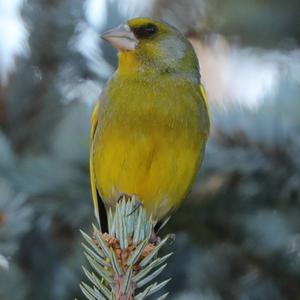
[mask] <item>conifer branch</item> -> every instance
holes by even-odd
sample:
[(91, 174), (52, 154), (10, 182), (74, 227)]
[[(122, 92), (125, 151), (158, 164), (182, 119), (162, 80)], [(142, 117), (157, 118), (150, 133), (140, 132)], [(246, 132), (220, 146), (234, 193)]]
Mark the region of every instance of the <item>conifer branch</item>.
[[(151, 217), (147, 216), (143, 206), (138, 206), (134, 197), (127, 199), (123, 198), (117, 205), (114, 212), (108, 211), (108, 221), (109, 233), (103, 233), (93, 225), (93, 238), (89, 237), (86, 233), (81, 232), (86, 242), (83, 246), (85, 251), (85, 255), (93, 271), (89, 271), (83, 266), (83, 270), (89, 281), (89, 284), (82, 282), (80, 288), (88, 300), (142, 300), (151, 295), (161, 290), (171, 279), (166, 280), (160, 283), (152, 281), (165, 269), (167, 259), (173, 254), (170, 253), (162, 257), (157, 256), (161, 247), (168, 241), (169, 235), (161, 241), (158, 237), (153, 239), (153, 230), (154, 224)], [(168, 293), (157, 298), (157, 300), (167, 299)]]

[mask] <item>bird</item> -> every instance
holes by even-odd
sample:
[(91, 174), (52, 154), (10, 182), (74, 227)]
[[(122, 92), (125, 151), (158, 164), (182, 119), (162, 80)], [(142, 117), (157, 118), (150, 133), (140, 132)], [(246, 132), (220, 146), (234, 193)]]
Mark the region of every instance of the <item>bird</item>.
[(210, 116), (207, 98), (201, 80), (198, 59), (190, 42), (173, 26), (165, 22), (146, 17), (137, 17), (102, 34), (102, 38), (118, 49), (118, 68), (103, 89), (99, 99), (94, 108), (91, 119), (90, 152), (90, 178), (95, 215), (103, 231), (107, 231), (107, 223), (104, 225), (105, 210), (109, 208), (113, 210), (121, 197), (127, 195), (136, 197), (156, 225), (166, 221), (177, 209), (187, 196), (194, 182), (203, 160), (210, 127)]

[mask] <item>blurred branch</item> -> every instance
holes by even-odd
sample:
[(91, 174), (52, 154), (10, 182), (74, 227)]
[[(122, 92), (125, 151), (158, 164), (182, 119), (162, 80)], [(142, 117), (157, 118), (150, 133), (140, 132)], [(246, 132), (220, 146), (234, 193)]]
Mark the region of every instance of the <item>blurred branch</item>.
[(0, 127), (4, 126), (4, 125), (6, 118), (6, 111), (5, 100), (5, 96), (4, 87), (0, 85)]
[[(169, 225), (174, 232), (189, 232), (193, 240), (203, 245), (215, 245), (223, 249), (225, 256), (227, 251), (231, 256), (231, 267), (234, 271), (243, 269), (243, 273), (249, 273), (253, 271), (268, 278), (272, 278), (290, 300), (298, 300), (300, 295), (299, 276), (298, 272), (292, 272), (287, 261), (292, 259), (292, 256), (288, 257), (284, 249), (269, 251), (260, 248), (260, 244), (249, 244), (249, 235), (243, 226), (242, 220), (246, 218), (241, 208), (239, 212), (230, 207), (239, 205), (234, 198), (230, 199), (232, 203), (228, 204), (228, 190), (223, 187), (222, 191), (218, 191), (214, 198), (204, 203), (199, 201), (200, 196), (192, 195), (192, 201), (188, 201), (180, 211), (180, 214), (175, 223), (171, 221)], [(189, 220), (197, 220), (197, 226), (191, 226)], [(220, 292), (228, 293), (228, 290)], [(228, 208), (223, 208), (226, 204)]]

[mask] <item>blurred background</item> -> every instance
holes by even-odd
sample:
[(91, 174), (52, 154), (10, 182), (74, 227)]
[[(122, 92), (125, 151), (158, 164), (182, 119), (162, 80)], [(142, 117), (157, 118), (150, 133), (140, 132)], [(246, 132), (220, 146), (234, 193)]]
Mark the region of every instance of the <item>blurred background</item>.
[(174, 278), (166, 289), (171, 291), (170, 300), (300, 300), (300, 26), (300, 0), (257, 0), (253, 1), (219, 0), (0, 0), (0, 300), (45, 300), (84, 299), (77, 284), (84, 278), (80, 266), (85, 263), (81, 244), (80, 227), (90, 233), (94, 221), (89, 182), (88, 157), (90, 114), (103, 86), (117, 67), (116, 51), (99, 39), (100, 33), (135, 16), (152, 16), (165, 20), (179, 28), (193, 43), (199, 57), (202, 79), (208, 95), (212, 113), (212, 131), (203, 167), (188, 200), (174, 216), (164, 231), (176, 233), (176, 242), (168, 247), (175, 253), (164, 275)]

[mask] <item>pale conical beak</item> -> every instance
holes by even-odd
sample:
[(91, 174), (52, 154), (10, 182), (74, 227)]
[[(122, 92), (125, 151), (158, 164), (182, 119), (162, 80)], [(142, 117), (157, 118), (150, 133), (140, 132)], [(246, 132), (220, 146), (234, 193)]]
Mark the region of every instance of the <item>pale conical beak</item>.
[(135, 50), (138, 43), (138, 41), (131, 30), (127, 24), (123, 25), (121, 25), (102, 34), (101, 37), (105, 40), (111, 43), (112, 45), (120, 50), (125, 50), (130, 51)]

